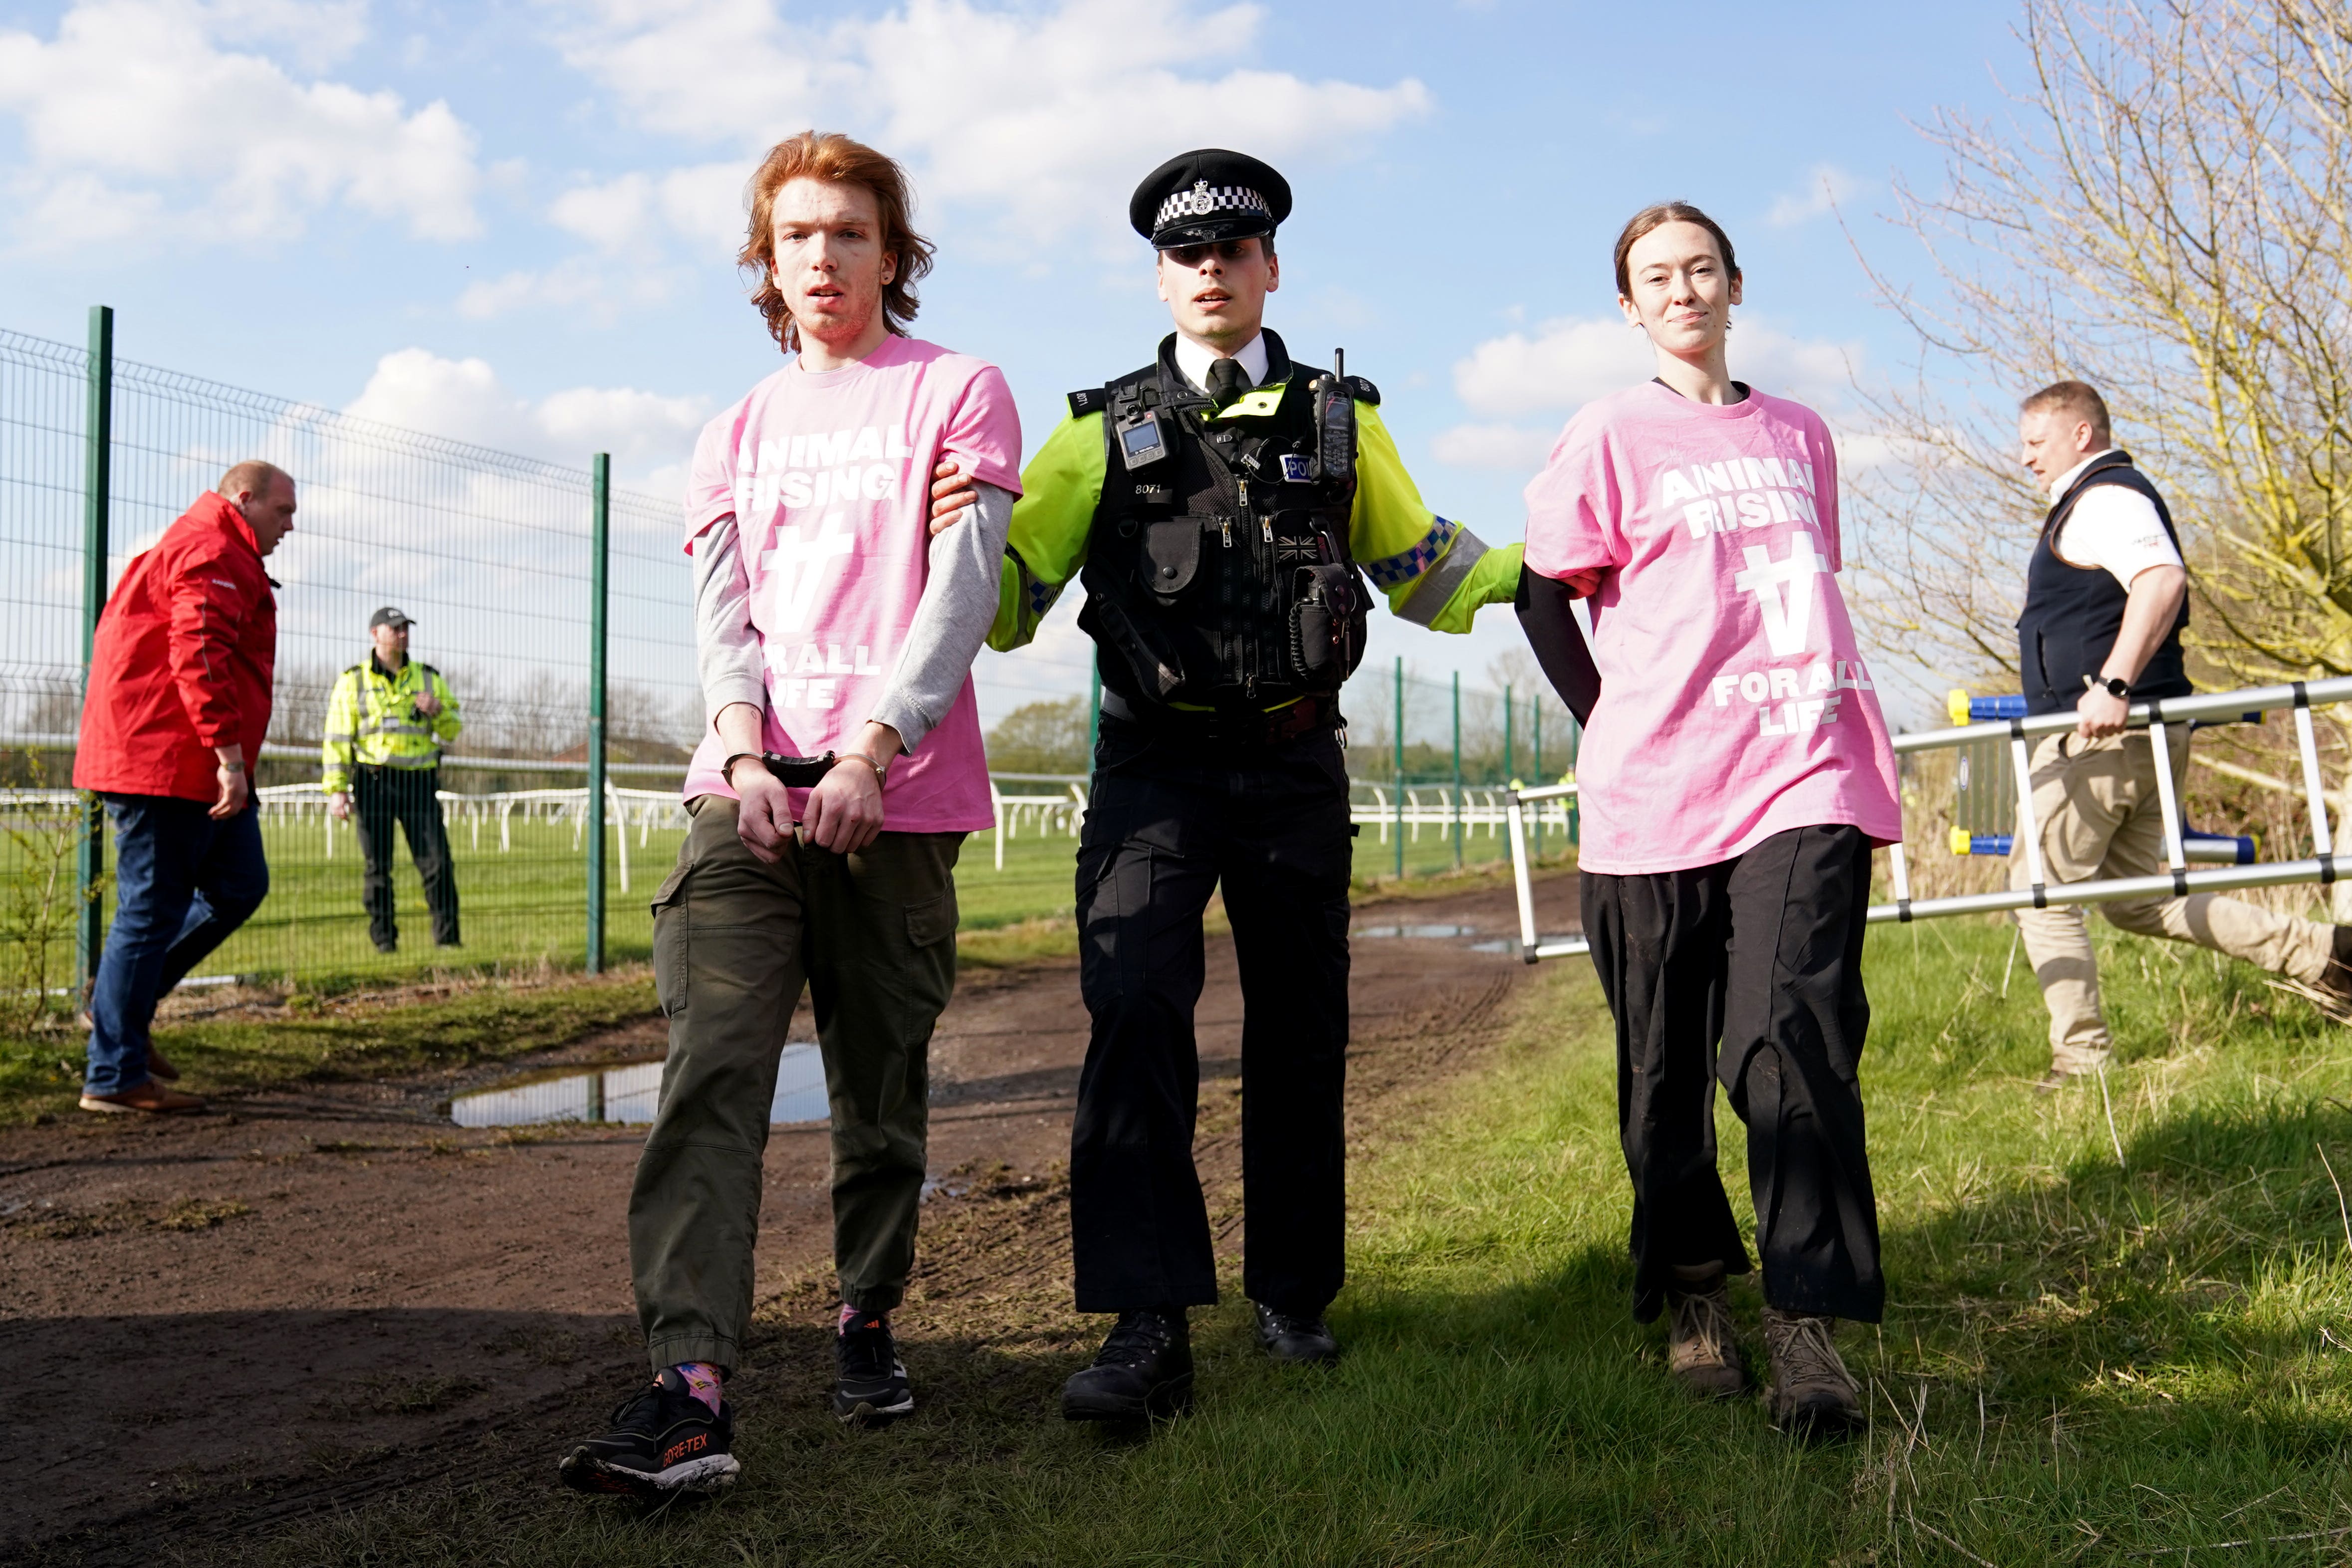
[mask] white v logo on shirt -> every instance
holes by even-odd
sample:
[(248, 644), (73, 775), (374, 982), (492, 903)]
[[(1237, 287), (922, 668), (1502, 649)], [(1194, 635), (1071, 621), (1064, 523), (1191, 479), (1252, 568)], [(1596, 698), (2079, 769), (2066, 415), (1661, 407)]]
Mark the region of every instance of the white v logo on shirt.
[(814, 538), (804, 539), (799, 524), (781, 526), (776, 529), (773, 547), (761, 554), (762, 569), (773, 576), (773, 601), (777, 613), (775, 631), (796, 631), (805, 629), (831, 559), (851, 553), (856, 541), (854, 534), (842, 529), (842, 512), (825, 514)]
[(1816, 553), (1811, 534), (1801, 532), (1793, 536), (1786, 560), (1772, 562), (1766, 546), (1747, 546), (1742, 550), (1748, 569), (1734, 576), (1735, 587), (1756, 595), (1771, 652), (1777, 656), (1803, 653), (1808, 647), (1814, 593), (1813, 578), (1828, 570), (1828, 563)]

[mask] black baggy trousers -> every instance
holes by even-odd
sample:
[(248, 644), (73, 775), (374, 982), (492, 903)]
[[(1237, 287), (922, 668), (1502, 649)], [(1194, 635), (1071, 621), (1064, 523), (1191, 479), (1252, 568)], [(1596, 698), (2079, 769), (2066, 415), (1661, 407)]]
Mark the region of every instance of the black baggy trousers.
[(1281, 1312), (1317, 1315), (1337, 1293), (1344, 1273), (1344, 1058), (1348, 1040), (1349, 899), (1352, 837), (1345, 767), (1336, 736), (1326, 728), (1270, 747), (1221, 748), (1177, 739), (1104, 716), (1076, 878), (1083, 994), (1093, 1021), (1072, 1133), (1071, 1197), (1076, 1306), (1082, 1312), (1212, 1303), (1218, 1299), (1211, 1228), (1192, 1155), (1200, 1077), (1193, 1014), (1204, 980), (1202, 910), (1220, 885), (1234, 935), (1243, 998), (1242, 1074), (1246, 1295)]
[(392, 861), (395, 823), (404, 836), (422, 883), (436, 945), (456, 946), (460, 940), (458, 894), (438, 791), (438, 768), (405, 769), (390, 767), (360, 766), (353, 770), (353, 820), (364, 862), (362, 894), (371, 939), (379, 948), (394, 945), (397, 936)]
[(1870, 883), (1870, 843), (1858, 828), (1818, 825), (1775, 833), (1731, 862), (1657, 874), (1580, 874), (1580, 903), (1592, 957), (1616, 1022), (1620, 1134), (1634, 1196), (1631, 1237), (1637, 1320), (1658, 1316), (1674, 1268), (1722, 1261), (1732, 1273), (1748, 1273), (1750, 1265), (1717, 1170), (1712, 1103), (1718, 1077), (1748, 1133), (1749, 1174), (1766, 1301), (1780, 1310), (1878, 1322), (1885, 1302), (1877, 1225), (1857, 1069), (1870, 1016), (1860, 969)]

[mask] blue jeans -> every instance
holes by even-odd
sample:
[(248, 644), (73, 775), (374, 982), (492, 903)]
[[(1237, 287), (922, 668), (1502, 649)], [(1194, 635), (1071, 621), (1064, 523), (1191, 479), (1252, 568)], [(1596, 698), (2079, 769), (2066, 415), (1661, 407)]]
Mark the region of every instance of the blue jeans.
[(268, 876), (257, 811), (252, 806), (226, 821), (214, 821), (204, 802), (167, 797), (108, 794), (103, 797), (115, 831), (117, 907), (96, 975), (90, 1003), (91, 1029), (83, 1092), (97, 1095), (119, 1093), (148, 1082), (149, 1029), (157, 1002), (248, 917), (268, 894)]

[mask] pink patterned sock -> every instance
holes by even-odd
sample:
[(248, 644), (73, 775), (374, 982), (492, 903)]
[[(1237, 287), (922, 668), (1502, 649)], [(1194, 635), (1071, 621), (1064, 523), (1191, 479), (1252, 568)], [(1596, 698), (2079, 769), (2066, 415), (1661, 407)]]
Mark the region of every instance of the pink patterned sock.
[(852, 1324), (861, 1319), (870, 1319), (887, 1324), (887, 1314), (884, 1312), (867, 1312), (845, 1303), (840, 1308), (836, 1327), (836, 1334), (845, 1333)]
[(722, 1396), (722, 1381), (719, 1368), (710, 1364), (695, 1362), (676, 1364), (672, 1369), (687, 1385), (687, 1391), (705, 1403), (716, 1416), (719, 1411)]

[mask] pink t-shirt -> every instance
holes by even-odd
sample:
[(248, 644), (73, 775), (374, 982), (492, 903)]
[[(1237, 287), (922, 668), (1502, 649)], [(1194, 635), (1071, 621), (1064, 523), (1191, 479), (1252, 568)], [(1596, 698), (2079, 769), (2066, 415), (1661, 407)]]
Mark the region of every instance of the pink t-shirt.
[[(929, 474), (944, 455), (961, 458), (978, 479), (1018, 494), (1021, 438), (1014, 401), (996, 367), (920, 340), (893, 337), (862, 362), (818, 374), (788, 363), (704, 427), (691, 465), (685, 509), (688, 549), (719, 518), (735, 516), (750, 588), (750, 613), (765, 654), (767, 748), (808, 757), (843, 748), (873, 714), (908, 636), (928, 575)], [(959, 699), (915, 752), (892, 764), (883, 798), (887, 831), (973, 831), (994, 821), (973, 689), (968, 675)], [(725, 748), (708, 730), (688, 768), (684, 796), (734, 795), (719, 772)], [(806, 790), (791, 791), (795, 816), (805, 808)]]
[(1724, 406), (1695, 402), (1648, 382), (1586, 405), (1569, 422), (1543, 472), (1528, 486), (1527, 567), (1556, 580), (1597, 568), (1603, 573), (1590, 605), (1601, 692), (1578, 760), (1583, 869), (1611, 874), (1642, 874), (1705, 866), (1737, 857), (1771, 834), (1807, 825), (1855, 825), (1880, 844), (1899, 841), (1901, 825), (1895, 767), (1885, 722), (1834, 576), (1841, 565), (1834, 446), (1824, 423), (1806, 407), (1759, 392)]

